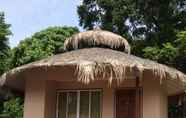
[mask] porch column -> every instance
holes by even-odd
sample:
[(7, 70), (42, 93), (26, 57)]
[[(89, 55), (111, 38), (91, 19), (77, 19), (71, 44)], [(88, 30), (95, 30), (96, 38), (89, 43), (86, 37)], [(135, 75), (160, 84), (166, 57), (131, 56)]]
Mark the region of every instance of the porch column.
[(26, 79), (25, 94), (24, 112), (24, 118), (45, 118), (45, 102), (46, 86), (46, 81), (43, 79), (38, 77), (36, 78), (28, 78)]

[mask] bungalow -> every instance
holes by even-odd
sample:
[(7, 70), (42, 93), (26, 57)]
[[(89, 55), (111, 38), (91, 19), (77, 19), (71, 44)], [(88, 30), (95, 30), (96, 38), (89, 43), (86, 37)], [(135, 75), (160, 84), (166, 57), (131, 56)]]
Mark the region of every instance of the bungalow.
[(0, 80), (0, 86), (23, 92), (25, 93), (24, 110), (24, 118), (168, 118), (168, 96), (179, 94), (184, 92), (186, 83), (186, 75), (177, 70), (155, 62), (137, 57), (130, 54), (130, 46), (127, 41), (127, 40), (120, 36), (110, 32), (98, 29), (78, 33), (67, 39), (64, 44), (65, 53), (60, 54), (16, 68), (4, 74), (3, 75)]

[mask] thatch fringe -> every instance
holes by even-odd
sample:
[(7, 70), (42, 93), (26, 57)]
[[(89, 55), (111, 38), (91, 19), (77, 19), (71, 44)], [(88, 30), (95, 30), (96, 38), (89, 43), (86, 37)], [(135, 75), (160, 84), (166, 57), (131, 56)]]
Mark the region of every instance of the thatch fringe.
[(29, 71), (29, 69), (40, 68), (44, 69), (47, 72), (49, 68), (53, 68), (58, 67), (64, 68), (67, 66), (71, 66), (76, 67), (75, 72), (75, 77), (77, 77), (77, 80), (85, 84), (88, 84), (98, 79), (107, 79), (109, 83), (110, 86), (115, 78), (118, 84), (119, 84), (126, 79), (131, 75), (135, 77), (138, 77), (142, 79), (145, 74), (152, 74), (152, 78), (156, 78), (160, 79), (160, 83), (162, 83), (164, 79), (170, 79), (177, 80), (183, 83), (184, 87), (186, 84), (186, 75), (181, 72), (177, 70), (155, 62), (149, 60), (143, 59), (130, 55), (121, 52), (115, 51), (108, 49), (96, 48), (92, 48), (90, 49), (85, 49), (74, 51), (69, 52), (58, 55), (32, 63), (19, 67), (16, 68), (4, 74), (3, 75), (0, 80), (0, 86), (4, 85), (9, 78), (10, 80), (10, 76), (19, 79), (17, 76), (22, 73), (26, 71)]
[[(96, 62), (83, 60), (81, 61), (70, 63), (65, 63), (68, 65), (76, 65), (75, 76), (77, 76), (77, 81), (81, 82), (85, 84), (89, 84), (94, 81), (98, 79), (107, 79), (109, 85), (112, 85), (112, 83), (114, 79), (116, 80), (118, 85), (119, 85), (126, 79), (127, 79), (129, 73), (131, 73), (134, 77), (138, 77), (141, 79), (142, 79), (144, 74), (146, 74), (145, 72), (146, 70), (150, 70), (151, 71), (153, 75), (152, 77), (157, 78), (160, 80), (160, 84), (162, 84), (162, 81), (165, 79), (175, 79), (179, 80), (184, 83), (183, 84), (185, 87), (186, 83), (186, 76), (182, 73), (178, 71), (176, 72), (174, 69), (170, 68), (167, 67), (160, 64), (157, 64), (150, 67), (152, 68), (147, 68), (140, 64), (135, 65), (133, 64), (125, 64), (115, 60), (108, 60), (103, 63)], [(60, 66), (60, 65), (44, 64), (38, 64), (36, 67), (36, 65), (31, 67), (27, 66), (22, 67), (20, 68), (16, 68), (12, 70), (7, 73), (3, 74), (0, 81), (0, 86), (3, 86), (6, 82), (8, 75), (18, 75), (24, 71), (28, 70), (26, 69), (37, 68), (42, 68), (46, 69), (55, 66)], [(63, 65), (61, 65), (61, 66), (65, 66)]]
[[(157, 78), (160, 80), (160, 84), (162, 84), (162, 81), (165, 79), (177, 79), (181, 81), (185, 84), (186, 84), (186, 76), (180, 72), (176, 72), (170, 73), (171, 69), (164, 66), (160, 64), (155, 65), (149, 69), (144, 67), (141, 65), (126, 65), (116, 61), (105, 63), (90, 62), (86, 61), (82, 61), (77, 64), (76, 74), (79, 81), (85, 84), (88, 84), (93, 81), (99, 78), (103, 79), (107, 78), (110, 86), (115, 78), (118, 84), (119, 85), (123, 80), (127, 79), (128, 75), (126, 74), (133, 73), (131, 74), (135, 77), (140, 77), (138, 78), (142, 79), (144, 74), (148, 74), (144, 72), (147, 70), (153, 71), (152, 72), (153, 76), (151, 77), (156, 78)], [(174, 69), (171, 71), (175, 71)]]
[(111, 32), (100, 30), (91, 30), (93, 31), (88, 31), (79, 33), (74, 35), (66, 40), (64, 44), (64, 50), (68, 51), (73, 50), (85, 48), (96, 47), (104, 48), (108, 48), (119, 51), (123, 51), (129, 54), (130, 54), (130, 46), (127, 40), (122, 37)]

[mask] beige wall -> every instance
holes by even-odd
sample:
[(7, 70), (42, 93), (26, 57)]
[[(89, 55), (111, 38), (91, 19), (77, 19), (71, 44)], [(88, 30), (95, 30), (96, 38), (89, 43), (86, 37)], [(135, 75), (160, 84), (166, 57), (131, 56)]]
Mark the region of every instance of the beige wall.
[(159, 81), (156, 79), (145, 78), (143, 81), (143, 118), (165, 118), (169, 117), (166, 115), (168, 114), (167, 107), (168, 107), (167, 102), (167, 96), (163, 89), (162, 88)]
[[(108, 83), (105, 81), (100, 81), (94, 82), (89, 85), (84, 85), (80, 83), (76, 82), (72, 82), (68, 81), (64, 82), (60, 81), (57, 82), (51, 79), (46, 81), (38, 77), (37, 79), (27, 79), (26, 84), (25, 104), (24, 113), (24, 118), (55, 118), (56, 116), (56, 92), (57, 90), (66, 89), (89, 89), (94, 88), (98, 89), (99, 88), (103, 90), (103, 105), (102, 118), (114, 118), (114, 92), (117, 87), (116, 84), (112, 85), (113, 86), (108, 86)], [(143, 118), (167, 118), (167, 100), (166, 93), (163, 91), (161, 86), (158, 80), (155, 80), (145, 77), (148, 78), (143, 80), (143, 114)], [(131, 80), (130, 81), (126, 81), (119, 87), (121, 88), (135, 87), (135, 82)]]
[(45, 91), (46, 85), (45, 80), (40, 78), (36, 78), (38, 79), (27, 79), (26, 84), (25, 95), (24, 112), (24, 118), (45, 118), (45, 95), (46, 95)]

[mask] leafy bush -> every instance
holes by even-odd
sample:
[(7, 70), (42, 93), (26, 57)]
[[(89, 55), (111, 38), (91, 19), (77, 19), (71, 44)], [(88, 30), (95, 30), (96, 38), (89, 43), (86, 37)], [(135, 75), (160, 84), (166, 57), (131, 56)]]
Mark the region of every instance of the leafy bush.
[(1, 118), (23, 118), (23, 100), (21, 98), (15, 97), (17, 98), (12, 98), (9, 100), (5, 102), (4, 102), (3, 106), (3, 110), (1, 114), (0, 115)]

